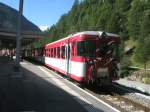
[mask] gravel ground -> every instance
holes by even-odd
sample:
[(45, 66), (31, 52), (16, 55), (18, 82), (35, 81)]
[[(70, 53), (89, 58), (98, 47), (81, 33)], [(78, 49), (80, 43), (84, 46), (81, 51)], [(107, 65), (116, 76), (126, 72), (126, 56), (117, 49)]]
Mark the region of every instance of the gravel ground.
[(138, 90), (149, 94), (150, 96), (150, 84), (144, 84), (140, 82), (134, 81), (130, 81), (126, 79), (121, 79), (115, 82), (117, 83), (124, 86), (134, 88)]
[[(132, 100), (132, 101), (142, 104), (142, 105), (150, 108), (150, 85), (141, 83), (136, 81), (129, 81), (125, 79), (121, 79), (117, 81), (115, 81), (119, 84), (123, 86), (119, 88), (121, 88), (125, 90), (126, 91), (130, 91), (125, 94), (124, 93), (124, 97), (125, 97)], [(133, 88), (137, 90), (140, 90), (138, 91), (130, 90)], [(142, 93), (143, 92), (148, 93), (146, 95)], [(129, 87), (130, 88), (125, 88), (125, 87)], [(141, 92), (139, 91), (143, 91)]]
[(142, 104), (142, 105), (150, 108), (150, 100), (141, 96), (138, 95), (134, 93), (129, 93), (123, 96), (134, 101), (135, 102)]

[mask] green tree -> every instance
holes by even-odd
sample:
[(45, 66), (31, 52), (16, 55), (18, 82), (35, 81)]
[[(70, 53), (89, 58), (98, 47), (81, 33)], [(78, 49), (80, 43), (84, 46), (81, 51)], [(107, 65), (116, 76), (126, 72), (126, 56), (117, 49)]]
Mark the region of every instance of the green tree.
[(131, 5), (131, 9), (129, 10), (128, 21), (128, 29), (130, 37), (132, 37), (134, 39), (138, 39), (138, 38), (140, 34), (140, 29), (141, 21), (143, 14), (144, 9), (143, 2), (144, 1), (138, 0), (133, 0), (132, 4)]
[(118, 35), (119, 33), (120, 35), (124, 41), (127, 40), (128, 40), (129, 34), (128, 35), (127, 22), (127, 16), (128, 12), (131, 7), (131, 4), (132, 0), (116, 0), (115, 5), (115, 11), (118, 13), (119, 17), (118, 23), (119, 27), (118, 29), (119, 31)]
[(144, 15), (142, 19), (141, 29), (140, 32), (140, 36), (138, 42), (138, 44), (136, 49), (135, 56), (136, 61), (141, 62), (139, 63), (144, 63), (144, 66), (146, 70), (146, 65), (147, 63), (150, 59), (150, 46), (149, 48), (150, 42), (150, 10), (146, 10), (144, 13)]
[(120, 22), (120, 17), (119, 13), (114, 13), (116, 12), (112, 13), (112, 14), (109, 21), (107, 23), (107, 29), (105, 29), (109, 32), (116, 33), (118, 34), (120, 30), (120, 24), (119, 20)]
[(138, 44), (137, 49), (136, 47), (135, 58), (136, 61), (144, 64), (144, 67), (146, 70), (147, 66), (146, 66), (149, 59), (150, 61), (150, 47), (149, 49), (150, 41), (150, 36), (149, 34), (148, 39), (142, 40), (144, 39), (140, 40), (140, 42)]

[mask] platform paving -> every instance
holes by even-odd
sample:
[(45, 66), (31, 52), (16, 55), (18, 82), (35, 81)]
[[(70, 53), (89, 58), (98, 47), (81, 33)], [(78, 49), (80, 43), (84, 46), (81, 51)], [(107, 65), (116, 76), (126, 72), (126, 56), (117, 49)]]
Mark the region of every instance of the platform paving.
[(87, 112), (77, 101), (73, 99), (71, 95), (59, 88), (53, 84), (48, 82), (44, 80), (40, 77), (36, 75), (33, 74), (36, 74), (32, 72), (25, 68), (20, 69), (22, 70), (21, 75), (22, 76), (18, 77), (19, 74), (13, 71), (14, 62), (10, 60), (0, 58), (0, 106), (0, 112)]

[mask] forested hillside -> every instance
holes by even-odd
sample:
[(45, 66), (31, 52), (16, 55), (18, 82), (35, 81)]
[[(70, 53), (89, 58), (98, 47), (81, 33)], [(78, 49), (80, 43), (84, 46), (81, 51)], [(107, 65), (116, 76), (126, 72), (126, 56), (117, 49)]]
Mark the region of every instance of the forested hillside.
[(42, 40), (36, 44), (37, 47), (41, 46), (47, 43), (63, 38), (69, 34), (81, 31), (90, 30), (96, 30), (110, 32), (115, 33), (120, 35), (122, 39), (122, 46), (123, 44), (125, 50), (123, 51), (127, 51), (126, 55), (123, 61), (128, 65), (137, 64), (141, 63), (141, 65), (146, 65), (150, 59), (150, 46), (149, 48), (150, 42), (150, 0), (83, 0), (79, 2), (79, 0), (75, 0), (75, 1), (71, 10), (66, 14), (62, 15), (62, 16), (59, 21), (45, 32), (47, 36)]

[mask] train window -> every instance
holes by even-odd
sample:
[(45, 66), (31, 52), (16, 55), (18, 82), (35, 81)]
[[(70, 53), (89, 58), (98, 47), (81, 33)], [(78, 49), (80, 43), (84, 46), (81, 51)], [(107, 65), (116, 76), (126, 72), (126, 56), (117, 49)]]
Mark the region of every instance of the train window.
[(52, 57), (52, 48), (50, 48), (50, 57)]
[(53, 48), (51, 48), (51, 57), (53, 57)]
[(41, 52), (40, 48), (37, 48), (36, 51), (36, 56), (41, 56)]
[(45, 56), (47, 56), (47, 49), (45, 49)]
[(49, 49), (49, 58), (51, 55), (51, 49)]
[(57, 50), (57, 57), (60, 58), (60, 47), (58, 47)]
[(62, 57), (64, 60), (65, 56), (65, 46), (63, 46), (61, 47), (62, 53)]
[(111, 46), (112, 52), (112, 57), (114, 58), (118, 58), (120, 53), (120, 49), (118, 48), (120, 48), (118, 44), (114, 44)]
[(56, 57), (56, 48), (54, 48), (54, 57)]
[(70, 51), (70, 45), (68, 45), (68, 46), (67, 50), (68, 48), (66, 55), (67, 58), (70, 59), (70, 54), (71, 56)]
[(40, 56), (40, 49), (36, 49), (36, 56)]
[(118, 44), (114, 43), (113, 43), (109, 45), (106, 43), (104, 43), (100, 45), (100, 52), (101, 56), (110, 55), (112, 55), (112, 57), (118, 57), (119, 55), (119, 49), (117, 48), (119, 48)]
[(48, 58), (48, 48), (47, 50), (47, 54), (46, 52)]
[(44, 55), (46, 56), (46, 48), (44, 51)]
[(47, 54), (47, 50), (45, 48), (45, 57)]
[(42, 47), (41, 50), (41, 56), (44, 56), (44, 51)]
[(110, 50), (109, 46), (105, 43), (101, 44), (100, 45), (100, 54), (102, 57), (106, 55), (106, 53), (107, 55), (109, 50), (110, 52)]
[(50, 53), (51, 50), (49, 48), (49, 58), (51, 55), (51, 51)]
[(46, 57), (46, 48), (44, 51)]
[(74, 44), (73, 42), (70, 48), (71, 48), (71, 56), (74, 56)]
[(95, 42), (90, 40), (85, 40), (87, 41), (81, 41), (77, 42), (77, 55), (80, 56), (93, 57), (97, 56), (96, 55), (96, 43)]
[(43, 49), (43, 56), (45, 56), (45, 49)]
[(49, 49), (47, 49), (47, 58), (49, 55)]

